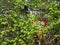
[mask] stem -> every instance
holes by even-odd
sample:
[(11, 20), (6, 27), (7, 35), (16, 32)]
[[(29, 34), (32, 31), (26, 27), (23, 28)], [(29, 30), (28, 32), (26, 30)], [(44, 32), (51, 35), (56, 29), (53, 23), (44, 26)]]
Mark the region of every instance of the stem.
[(39, 45), (41, 45), (41, 42), (39, 40)]

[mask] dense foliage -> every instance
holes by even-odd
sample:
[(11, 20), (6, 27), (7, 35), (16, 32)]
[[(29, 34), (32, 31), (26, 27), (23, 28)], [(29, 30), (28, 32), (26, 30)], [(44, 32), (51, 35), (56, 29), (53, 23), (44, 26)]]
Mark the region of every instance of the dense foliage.
[[(50, 44), (54, 45), (57, 44), (55, 45), (60, 45), (60, 40), (59, 42), (60, 38), (60, 1), (58, 0), (0, 0), (0, 45), (36, 45), (37, 43), (38, 42), (44, 40), (44, 41), (40, 43), (44, 43), (41, 45), (46, 45), (44, 44), (49, 45), (49, 44), (52, 45)], [(35, 13), (37, 13), (37, 15), (33, 14), (30, 14), (29, 11), (30, 10), (26, 11), (28, 10), (23, 8), (25, 8), (26, 5), (27, 7), (28, 8), (29, 8), (34, 11), (39, 10), (41, 14), (41, 12), (45, 12), (40, 15), (41, 16), (42, 14), (42, 17), (39, 17), (39, 15), (36, 11)], [(48, 21), (44, 20), (46, 17)]]

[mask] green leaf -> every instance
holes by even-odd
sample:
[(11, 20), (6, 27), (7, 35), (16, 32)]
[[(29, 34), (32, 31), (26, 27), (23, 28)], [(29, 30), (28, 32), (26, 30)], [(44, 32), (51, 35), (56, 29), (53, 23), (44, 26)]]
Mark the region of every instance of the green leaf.
[(4, 25), (8, 23), (9, 22), (1, 22), (1, 24), (5, 24)]

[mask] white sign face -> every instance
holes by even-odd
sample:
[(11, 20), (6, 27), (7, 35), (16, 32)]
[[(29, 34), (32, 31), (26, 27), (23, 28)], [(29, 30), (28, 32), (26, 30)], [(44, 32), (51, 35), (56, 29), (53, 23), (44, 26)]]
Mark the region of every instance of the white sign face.
[(27, 2), (28, 0), (25, 1)]

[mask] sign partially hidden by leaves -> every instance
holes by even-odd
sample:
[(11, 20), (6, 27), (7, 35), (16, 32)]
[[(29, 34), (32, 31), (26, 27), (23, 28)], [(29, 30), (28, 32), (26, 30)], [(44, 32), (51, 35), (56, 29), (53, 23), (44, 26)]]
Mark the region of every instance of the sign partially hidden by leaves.
[[(55, 0), (45, 0), (47, 1), (43, 0), (28, 0), (30, 1), (26, 0), (0, 0), (0, 45), (34, 45), (38, 43), (35, 43), (36, 41), (43, 38), (44, 37), (45, 41), (46, 40), (48, 39), (50, 42), (50, 38), (49, 40), (50, 36), (53, 38), (59, 38), (60, 36), (60, 2)], [(31, 13), (30, 14), (26, 12), (30, 12), (26, 10), (26, 8), (32, 9), (30, 11)], [(44, 16), (48, 17), (46, 20), (42, 17), (46, 17)], [(38, 20), (38, 18), (41, 19), (43, 20)], [(35, 11), (38, 10), (40, 11)], [(46, 36), (45, 38), (44, 35)], [(40, 39), (35, 39), (38, 38)], [(43, 37), (41, 36), (43, 35)], [(48, 43), (47, 45), (49, 45)], [(24, 8), (25, 7), (25, 10)], [(40, 14), (41, 13), (43, 14)], [(36, 16), (37, 15), (39, 16)], [(46, 38), (47, 36), (47, 39)]]

